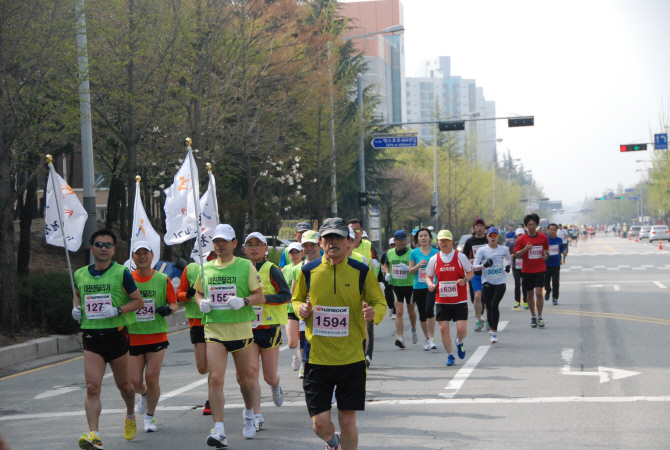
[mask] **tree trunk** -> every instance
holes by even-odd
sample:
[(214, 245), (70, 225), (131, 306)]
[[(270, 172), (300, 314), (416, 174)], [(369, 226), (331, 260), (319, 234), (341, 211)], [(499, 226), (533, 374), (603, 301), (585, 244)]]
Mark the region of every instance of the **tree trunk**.
[(121, 194), (120, 187), (122, 184), (116, 175), (112, 175), (111, 179), (107, 205), (106, 228), (108, 229), (112, 229), (113, 225), (119, 221), (120, 197)]
[[(122, 238), (129, 241), (130, 235), (134, 230), (130, 230), (132, 226), (134, 210), (135, 188), (135, 181), (137, 166), (137, 156), (136, 133), (134, 119), (134, 104), (132, 100), (128, 102), (127, 114), (128, 114), (127, 134), (126, 132), (127, 140), (125, 143), (127, 150), (127, 198), (128, 208), (126, 213), (129, 233), (125, 233), (122, 229)], [(129, 46), (130, 57), (127, 67), (128, 97), (133, 100), (134, 94), (134, 70), (135, 66), (134, 61), (135, 45), (132, 39)], [(135, 0), (129, 0), (129, 12), (130, 16), (129, 25), (129, 33), (134, 34), (136, 30), (136, 25), (134, 19), (134, 14)]]
[[(17, 266), (17, 274), (23, 276), (29, 275), (29, 267), (31, 247), (31, 235), (30, 230), (33, 217), (33, 213), (36, 207), (37, 202), (36, 198), (37, 186), (37, 180), (35, 177), (28, 185), (26, 189), (25, 199), (21, 213), (20, 222), (20, 238), (18, 247)], [(34, 156), (27, 159), (31, 165), (36, 162)]]

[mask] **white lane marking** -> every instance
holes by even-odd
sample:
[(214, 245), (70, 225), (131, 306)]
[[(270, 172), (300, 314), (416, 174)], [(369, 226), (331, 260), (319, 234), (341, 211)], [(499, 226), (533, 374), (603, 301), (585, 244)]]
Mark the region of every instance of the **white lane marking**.
[(159, 399), (160, 402), (168, 398), (170, 398), (195, 388), (208, 382), (208, 378), (206, 377), (204, 378), (175, 390), (162, 395)]
[(653, 283), (657, 286), (662, 289), (666, 289), (667, 287), (663, 284), (658, 281), (653, 281)]
[(607, 268), (607, 270), (615, 271), (619, 271), (620, 269), (617, 267), (610, 267), (612, 268)]
[[(561, 281), (561, 285), (568, 284), (577, 284), (598, 283), (609, 283), (613, 281), (611, 280), (607, 280), (605, 281)], [(645, 280), (616, 280), (618, 284), (619, 283), (646, 283), (650, 281)], [(670, 280), (665, 282), (670, 283)]]
[(283, 351), (287, 350), (289, 348), (288, 343), (287, 345), (281, 346), (279, 350), (280, 352)]
[(631, 268), (631, 266), (629, 265), (619, 265), (616, 267), (623, 268)]
[(43, 392), (35, 396), (34, 399), (39, 399), (48, 398), (64, 394), (81, 389), (80, 387), (71, 387), (53, 386), (55, 387), (51, 390)]
[(561, 368), (561, 372), (570, 372), (571, 363), (574, 353), (574, 349), (570, 349), (564, 348), (561, 355), (563, 360), (565, 361), (565, 365)]
[(632, 267), (632, 270), (647, 270), (643, 267)]
[(502, 331), (506, 327), (509, 322), (510, 321), (499, 321), (498, 328), (498, 332)]
[(453, 391), (448, 393), (440, 393), (438, 397), (448, 398), (452, 398), (460, 389), (464, 383), (484, 356), (490, 347), (491, 346), (480, 346), (466, 362), (462, 368), (460, 369), (449, 383), (445, 389)]
[(583, 268), (582, 271), (593, 271), (596, 269), (592, 268)]
[(113, 376), (113, 372), (111, 372), (103, 376), (103, 379)]
[(597, 265), (593, 267), (595, 268), (593, 269), (602, 269), (606, 268), (606, 266), (598, 265)]
[(570, 266), (570, 269), (581, 269), (584, 267), (582, 266)]
[(641, 265), (641, 267), (649, 268), (653, 268), (657, 266), (651, 265)]
[(620, 291), (620, 287), (617, 285), (611, 285), (595, 284), (597, 285), (586, 286), (584, 287), (591, 288), (600, 288), (604, 287), (611, 286), (613, 287), (615, 291)]
[(558, 372), (564, 375), (587, 376), (596, 376), (600, 378), (600, 383), (608, 382), (612, 379), (621, 379), (641, 374), (636, 372), (599, 366), (597, 372), (571, 371), (571, 363), (574, 353), (574, 349), (570, 349), (564, 348), (561, 355), (563, 360), (565, 361), (565, 365)]

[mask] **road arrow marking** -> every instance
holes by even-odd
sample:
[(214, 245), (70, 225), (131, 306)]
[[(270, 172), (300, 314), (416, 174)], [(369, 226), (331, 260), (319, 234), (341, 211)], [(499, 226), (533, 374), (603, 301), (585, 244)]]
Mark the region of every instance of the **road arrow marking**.
[(658, 281), (653, 281), (654, 284), (658, 286), (658, 287), (662, 289), (666, 289), (666, 286)]
[(571, 363), (575, 349), (563, 349), (562, 354), (562, 358), (566, 364), (560, 369), (559, 373), (566, 375), (587, 376), (598, 376), (600, 379), (600, 383), (608, 382), (612, 379), (617, 380), (641, 374), (639, 372), (629, 371), (621, 369), (607, 368), (608, 367), (599, 366), (597, 372), (591, 372), (571, 371)]
[(597, 285), (586, 286), (584, 287), (591, 288), (601, 288), (609, 286), (611, 286), (613, 287), (615, 291), (620, 291), (620, 286), (618, 285), (611, 285), (595, 284)]

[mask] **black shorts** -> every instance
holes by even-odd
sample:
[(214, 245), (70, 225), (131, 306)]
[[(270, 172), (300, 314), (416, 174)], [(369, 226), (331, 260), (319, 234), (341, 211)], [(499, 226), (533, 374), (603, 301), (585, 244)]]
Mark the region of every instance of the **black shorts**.
[(441, 304), (437, 303), (436, 306), (436, 321), (452, 321), (454, 322), (467, 320), (468, 316), (468, 307), (467, 303), (455, 304)]
[(413, 286), (392, 286), (392, 289), (395, 295), (395, 302), (404, 303), (406, 302), (408, 305), (413, 303), (412, 292), (413, 294)]
[(163, 341), (163, 342), (152, 344), (143, 345), (135, 346), (131, 345), (128, 353), (132, 356), (138, 356), (142, 355), (146, 353), (158, 352), (166, 349), (169, 345), (169, 341)]
[(253, 343), (259, 346), (263, 350), (268, 350), (276, 347), (282, 344), (281, 337), (281, 326), (273, 326), (269, 328), (257, 329), (253, 329)]
[(308, 363), (304, 363), (304, 374), (303, 385), (307, 406), (311, 418), (319, 414), (331, 410), (331, 404), (334, 388), (337, 387), (335, 394), (338, 410), (349, 411), (363, 411), (365, 407), (366, 381), (366, 367), (365, 360), (351, 364), (335, 366), (319, 365)]
[(204, 325), (200, 325), (202, 326), (192, 326), (190, 329), (190, 333), (191, 343), (194, 344), (205, 343)]
[(98, 354), (103, 358), (106, 363), (116, 359), (128, 353), (130, 345), (129, 334), (125, 326), (120, 328), (94, 329), (86, 329), (82, 331), (82, 339), (84, 350)]
[(288, 315), (288, 319), (291, 320), (298, 321), (300, 320), (295, 313), (289, 312)]
[(253, 338), (235, 340), (227, 341), (223, 341), (213, 338), (207, 338), (205, 343), (216, 343), (220, 344), (224, 346), (228, 352), (233, 353), (237, 351), (242, 350), (250, 346), (254, 342)]
[(531, 291), (535, 288), (539, 288), (544, 287), (545, 271), (534, 273), (522, 273), (522, 287), (525, 292)]

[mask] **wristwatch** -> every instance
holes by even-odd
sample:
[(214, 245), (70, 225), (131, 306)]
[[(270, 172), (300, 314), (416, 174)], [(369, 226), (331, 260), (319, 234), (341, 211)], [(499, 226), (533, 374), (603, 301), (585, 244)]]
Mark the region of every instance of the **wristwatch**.
[(117, 307), (117, 315), (121, 316), (120, 315), (124, 312), (123, 311), (121, 307)]
[(249, 300), (246, 298), (244, 298), (244, 305), (247, 306), (249, 305)]

